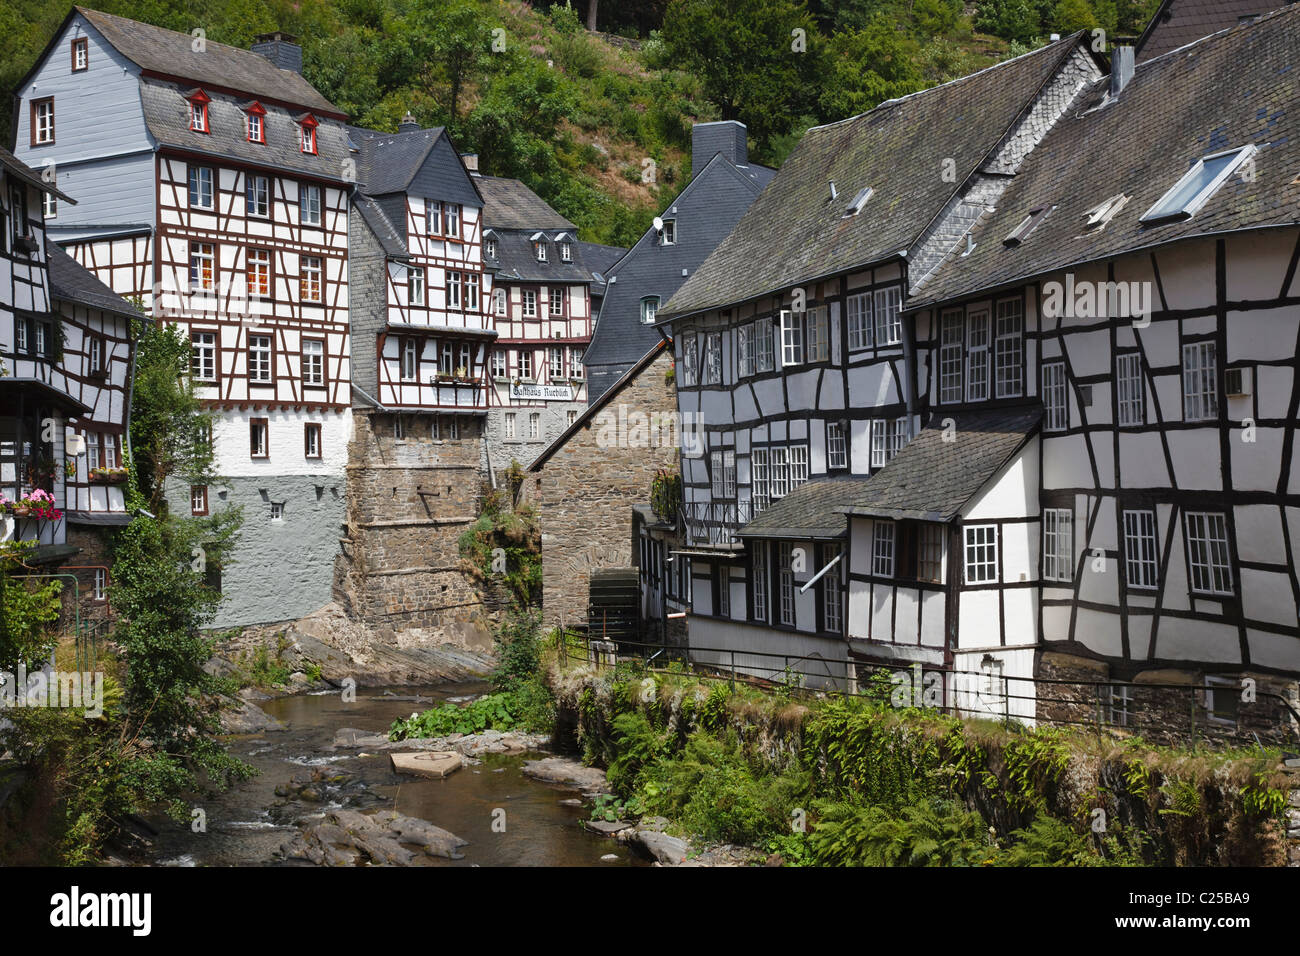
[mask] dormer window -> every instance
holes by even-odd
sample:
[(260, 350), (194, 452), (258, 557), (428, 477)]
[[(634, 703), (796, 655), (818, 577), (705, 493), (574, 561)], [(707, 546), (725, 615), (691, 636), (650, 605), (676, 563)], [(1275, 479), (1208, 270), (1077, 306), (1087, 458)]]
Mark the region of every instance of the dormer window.
[(265, 110), (259, 103), (253, 103), (246, 108), (247, 127), (246, 131), (248, 141), (253, 143), (266, 144), (265, 131)]
[(308, 115), (300, 120), (300, 143), (301, 153), (317, 155), (317, 122), (312, 116)]
[(1086, 229), (1101, 231), (1127, 203), (1131, 197), (1124, 194), (1116, 194), (1086, 212), (1084, 216)]
[(560, 257), (562, 262), (568, 263), (572, 261), (572, 252), (571, 243), (565, 241), (560, 244)]
[(844, 217), (850, 217), (855, 216), (859, 214), (873, 193), (873, 187), (867, 186), (858, 191), (851, 203), (849, 203), (845, 210)]
[(76, 38), (71, 41), (71, 54), (72, 64), (71, 68), (73, 72), (78, 72), (86, 70), (88, 66), (88, 39), (84, 37)]
[(544, 240), (538, 240), (534, 242), (535, 255), (538, 262), (547, 262), (547, 254), (545, 242)]
[(667, 219), (663, 221), (663, 227), (661, 235), (661, 244), (665, 246), (674, 245), (676, 240), (675, 219)]
[(210, 99), (202, 90), (198, 90), (189, 96), (190, 112), (189, 130), (197, 132), (210, 133), (208, 106)]
[(1017, 246), (1027, 238), (1054, 206), (1041, 206), (1030, 210), (1030, 212), (1004, 240), (1004, 246)]
[(1252, 144), (1241, 148), (1209, 155), (1202, 158), (1142, 216), (1140, 221), (1145, 224), (1155, 224), (1188, 219), (1198, 211), (1233, 173), (1254, 155), (1256, 149)]
[(497, 241), (493, 238), (486, 238), (484, 244), (484, 253), (487, 258), (493, 259), (497, 258)]

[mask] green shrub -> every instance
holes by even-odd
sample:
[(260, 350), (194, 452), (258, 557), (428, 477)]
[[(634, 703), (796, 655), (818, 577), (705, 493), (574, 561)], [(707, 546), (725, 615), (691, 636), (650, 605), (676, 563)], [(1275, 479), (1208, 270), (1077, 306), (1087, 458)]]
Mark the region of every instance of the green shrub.
[(989, 863), (995, 853), (988, 843), (984, 824), (980, 817), (961, 808), (950, 800), (930, 799), (895, 811), (878, 805), (863, 805), (838, 801), (816, 805), (819, 819), (808, 836), (812, 862), (825, 866), (974, 866)]
[(389, 739), (395, 741), (409, 738), (446, 736), (452, 734), (475, 734), (490, 729), (507, 731), (518, 725), (522, 704), (514, 694), (503, 693), (482, 697), (464, 706), (449, 703), (405, 718), (399, 718), (391, 725)]

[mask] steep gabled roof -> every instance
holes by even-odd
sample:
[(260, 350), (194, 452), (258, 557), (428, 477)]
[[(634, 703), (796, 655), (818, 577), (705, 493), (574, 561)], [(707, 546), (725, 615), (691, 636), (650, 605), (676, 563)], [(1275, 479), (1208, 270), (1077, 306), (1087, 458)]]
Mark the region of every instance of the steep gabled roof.
[[(835, 509), (844, 514), (895, 519), (911, 519), (946, 522), (957, 516), (965, 506), (1034, 434), (1043, 413), (1041, 404), (968, 412), (946, 412), (932, 415), (929, 424), (879, 471), (859, 486), (853, 498)], [(946, 418), (954, 420), (951, 428), (945, 425)]]
[(410, 254), (405, 242), (404, 232), (397, 229), (379, 204), (370, 197), (359, 193), (354, 196), (354, 206), (367, 226), (377, 239), (386, 256), (398, 259), (407, 259)]
[(1255, 17), (1286, 5), (1294, 0), (1163, 0), (1136, 43), (1136, 58), (1140, 61), (1156, 57), (1223, 30), (1236, 26), (1248, 18)]
[(128, 317), (143, 317), (138, 309), (118, 295), (75, 260), (54, 242), (46, 241), (46, 247), (48, 272), (53, 298)]
[[(1079, 33), (1039, 49), (943, 85), (889, 101), (864, 114), (810, 130), (732, 232), (664, 307), (661, 314), (670, 319), (745, 301), (905, 253), (1002, 140), (1064, 62), (1083, 42)], [(874, 192), (859, 215), (845, 217), (845, 208), (865, 186)], [(952, 160), (955, 177), (942, 175), (945, 161)], [(837, 198), (830, 199), (831, 182), (836, 184)]]
[[(388, 133), (357, 127), (347, 127), (348, 138), (356, 149), (358, 184), (361, 192), (375, 197), (408, 192), (422, 172), (426, 181), (432, 173), (435, 198), (479, 205), (483, 200), (475, 178), (469, 174), (444, 127), (410, 130), (396, 133)], [(447, 159), (443, 165), (425, 168), (436, 150)]]
[(208, 40), (201, 52), (194, 50), (194, 39), (190, 35), (77, 6), (69, 16), (79, 12), (116, 50), (143, 70), (160, 76), (182, 78), (200, 85), (212, 86), (298, 106), (342, 118), (342, 111), (325, 98), (298, 73), (277, 67), (261, 54)]
[(492, 176), (478, 176), (475, 180), (484, 200), (484, 222), (486, 228), (503, 229), (576, 229), (575, 225), (560, 214), (519, 180)]
[(46, 193), (54, 195), (63, 201), (76, 205), (76, 201), (42, 179), (41, 174), (16, 157), (7, 149), (0, 145), (0, 165), (11, 175)]
[[(1110, 81), (1102, 79), (1085, 94), (1080, 108), (1057, 123), (1035, 150), (1001, 198), (995, 211), (973, 230), (974, 249), (967, 255), (952, 255), (907, 303), (909, 308), (1018, 283), (1049, 272), (1187, 238), (1241, 230), (1300, 224), (1300, 5), (1295, 5), (1139, 65), (1120, 95), (1105, 103)], [(1258, 148), (1249, 176), (1234, 175), (1188, 220), (1143, 225), (1140, 219), (1202, 156), (1249, 144)], [(1130, 199), (1103, 228), (1086, 229), (1084, 214), (1110, 197), (1123, 194)], [(1009, 247), (1002, 242), (1033, 207), (1055, 206), (1022, 243)]]

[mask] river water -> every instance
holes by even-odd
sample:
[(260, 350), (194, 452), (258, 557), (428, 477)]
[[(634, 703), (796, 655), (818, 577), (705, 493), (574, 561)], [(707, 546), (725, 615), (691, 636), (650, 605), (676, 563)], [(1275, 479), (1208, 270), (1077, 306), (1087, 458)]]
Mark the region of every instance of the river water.
[[(260, 708), (286, 725), (288, 730), (229, 738), (230, 751), (260, 771), (256, 777), (195, 805), (206, 816), (206, 832), (193, 832), (193, 826), (154, 820), (160, 831), (154, 840), (156, 864), (180, 866), (234, 866), (275, 864), (274, 850), (293, 836), (298, 821), (317, 819), (326, 810), (341, 807), (362, 810), (390, 809), (434, 823), (468, 841), (461, 860), (435, 860), (434, 866), (623, 866), (644, 864), (624, 846), (582, 828), (590, 809), (561, 804), (578, 794), (524, 777), (520, 769), (524, 759), (545, 755), (487, 755), (480, 764), (464, 767), (441, 781), (395, 774), (387, 754), (359, 757), (357, 751), (336, 751), (330, 748), (337, 730), (348, 727), (383, 733), (397, 716), (489, 691), (485, 684), (444, 684), (435, 688), (391, 688), (393, 695), (432, 697), (433, 704), (383, 699), (385, 688), (358, 688), (355, 703), (344, 703), (338, 691), (257, 702)], [(342, 781), (317, 784), (322, 800), (318, 802), (277, 796), (275, 790), (295, 777), (304, 780), (319, 768), (328, 776), (343, 775)], [(616, 860), (600, 859), (614, 853)]]

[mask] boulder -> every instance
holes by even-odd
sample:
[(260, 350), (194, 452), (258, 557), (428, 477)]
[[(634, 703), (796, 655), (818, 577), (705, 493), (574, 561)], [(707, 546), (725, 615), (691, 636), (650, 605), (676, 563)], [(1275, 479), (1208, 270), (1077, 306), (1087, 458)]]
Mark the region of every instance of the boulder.
[(462, 757), (458, 753), (443, 751), (424, 751), (417, 753), (394, 753), (390, 755), (390, 760), (395, 771), (425, 778), (442, 779), (462, 767)]
[(607, 787), (605, 772), (597, 768), (587, 767), (573, 759), (558, 757), (549, 757), (536, 760), (525, 761), (522, 770), (525, 775), (546, 782), (581, 790), (585, 792), (602, 791)]

